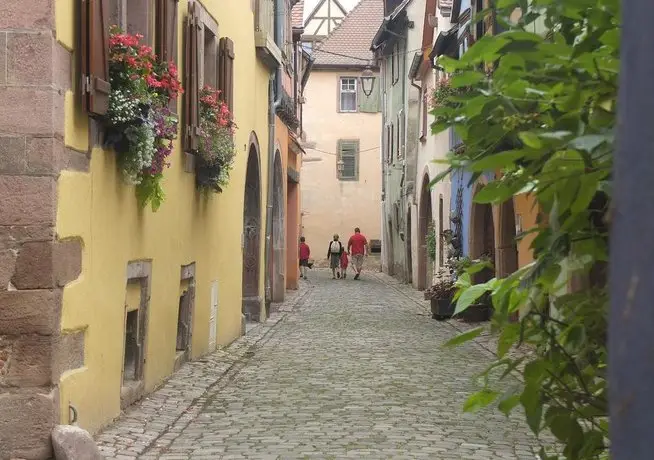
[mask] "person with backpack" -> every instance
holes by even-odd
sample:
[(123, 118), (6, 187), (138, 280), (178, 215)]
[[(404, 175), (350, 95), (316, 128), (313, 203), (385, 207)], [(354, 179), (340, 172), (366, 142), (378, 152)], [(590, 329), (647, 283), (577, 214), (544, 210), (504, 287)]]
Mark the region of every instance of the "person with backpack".
[(330, 266), (333, 275), (332, 279), (340, 278), (340, 261), (341, 255), (344, 249), (342, 244), (339, 240), (339, 235), (334, 233), (333, 239), (330, 243), (328, 249), (327, 257), (330, 262)]

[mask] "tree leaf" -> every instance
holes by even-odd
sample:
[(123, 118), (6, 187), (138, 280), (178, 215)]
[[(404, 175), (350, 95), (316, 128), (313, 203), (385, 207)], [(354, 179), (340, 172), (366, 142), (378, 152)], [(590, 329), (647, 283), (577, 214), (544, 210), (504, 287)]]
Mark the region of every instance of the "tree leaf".
[(598, 190), (600, 178), (606, 174), (602, 171), (581, 176), (579, 180), (579, 189), (575, 199), (571, 206), (571, 211), (574, 213), (578, 213), (587, 209)]
[(497, 180), (487, 184), (475, 194), (473, 201), (480, 204), (504, 202), (509, 198), (513, 196), (513, 190), (504, 182)]
[(498, 341), (497, 351), (497, 355), (501, 358), (505, 356), (509, 349), (516, 343), (519, 338), (520, 332), (520, 324), (513, 323), (505, 326), (500, 335)]
[(445, 343), (442, 347), (453, 347), (467, 342), (474, 339), (480, 335), (484, 331), (485, 327), (478, 327), (459, 334)]
[(513, 394), (504, 398), (499, 402), (498, 407), (501, 412), (508, 417), (513, 409), (520, 403), (520, 396)]
[(524, 409), (528, 424), (531, 430), (537, 435), (540, 431), (542, 416), (542, 409), (543, 409), (540, 392), (540, 385), (532, 383), (528, 383), (520, 397), (520, 401)]
[(523, 150), (508, 150), (483, 157), (482, 159), (476, 161), (472, 164), (470, 169), (473, 171), (483, 171), (501, 169), (511, 165), (511, 166), (515, 164), (516, 160), (523, 158), (527, 153)]
[(491, 36), (485, 35), (470, 48), (460, 59), (461, 64), (468, 64), (482, 60), (493, 60), (493, 58), (498, 51), (507, 44), (507, 40), (498, 36)]
[(451, 85), (454, 88), (459, 88), (473, 85), (481, 81), (485, 78), (485, 75), (479, 72), (473, 71), (468, 71), (456, 75), (452, 78)]
[(563, 441), (567, 441), (569, 435), (569, 431), (571, 426), (571, 421), (569, 417), (565, 415), (556, 415), (549, 423), (549, 428), (552, 433), (558, 440)]
[(487, 291), (486, 285), (482, 284), (480, 285), (474, 285), (462, 292), (457, 301), (456, 307), (454, 313), (456, 315), (464, 311), (478, 299)]
[(485, 389), (473, 394), (468, 398), (464, 404), (463, 408), (464, 412), (473, 412), (488, 406), (496, 400), (499, 393), (495, 391), (488, 389)]
[(543, 145), (541, 140), (537, 134), (527, 131), (519, 133), (520, 140), (527, 146), (531, 148), (538, 149), (542, 148)]
[(604, 135), (598, 135), (593, 134), (589, 135), (580, 136), (572, 140), (569, 144), (570, 148), (591, 152), (601, 144), (609, 140), (610, 140), (610, 136)]

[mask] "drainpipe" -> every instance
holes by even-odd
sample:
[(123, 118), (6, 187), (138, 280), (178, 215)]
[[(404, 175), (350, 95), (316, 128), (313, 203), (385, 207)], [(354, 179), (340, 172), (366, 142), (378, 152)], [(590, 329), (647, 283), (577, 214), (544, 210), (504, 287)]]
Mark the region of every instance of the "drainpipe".
[[(281, 106), (282, 94), (282, 71), (280, 63), (270, 80), (269, 85), (269, 114), (268, 165), (267, 199), (266, 214), (265, 245), (264, 265), (265, 267), (265, 298), (266, 312), (269, 313), (269, 306), (272, 300), (272, 276), (270, 263), (272, 262), (272, 252), (273, 248), (272, 243), (272, 221), (274, 169), (275, 145), (275, 118), (277, 109)], [(283, 20), (287, 16), (281, 14), (284, 7), (284, 0), (274, 0), (274, 43), (282, 50), (284, 45), (281, 43)]]
[[(423, 95), (422, 94), (422, 86), (415, 83), (415, 79), (412, 77), (410, 80), (410, 85), (419, 90), (419, 101), (420, 107), (422, 107), (422, 103), (421, 99)], [(412, 204), (417, 207), (417, 202), (416, 197), (418, 193), (416, 189), (416, 183), (414, 182), (414, 190), (412, 200)], [(419, 152), (419, 148), (416, 152), (416, 175), (417, 176), (417, 156)], [(419, 120), (419, 125), (421, 124), (421, 120)], [(415, 177), (414, 176), (414, 180), (417, 178), (418, 177)], [(408, 117), (408, 112), (407, 115)]]

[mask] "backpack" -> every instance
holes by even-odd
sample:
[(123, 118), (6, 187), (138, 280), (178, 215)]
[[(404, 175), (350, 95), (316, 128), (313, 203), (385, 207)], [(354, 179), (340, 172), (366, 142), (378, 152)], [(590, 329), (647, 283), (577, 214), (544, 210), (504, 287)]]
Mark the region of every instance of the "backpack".
[(340, 254), (342, 249), (342, 245), (341, 245), (340, 241), (332, 241), (330, 244), (330, 253), (335, 254)]

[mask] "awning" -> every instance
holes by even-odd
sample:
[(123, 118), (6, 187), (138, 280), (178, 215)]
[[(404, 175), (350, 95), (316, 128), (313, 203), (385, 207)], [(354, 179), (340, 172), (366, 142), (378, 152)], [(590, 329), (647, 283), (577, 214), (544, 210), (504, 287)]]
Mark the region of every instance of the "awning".
[(447, 54), (447, 52), (456, 47), (457, 39), (457, 33), (459, 29), (459, 25), (457, 24), (445, 32), (440, 32), (435, 42), (431, 53), (430, 54), (430, 58), (433, 59), (444, 54)]

